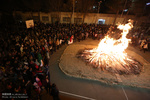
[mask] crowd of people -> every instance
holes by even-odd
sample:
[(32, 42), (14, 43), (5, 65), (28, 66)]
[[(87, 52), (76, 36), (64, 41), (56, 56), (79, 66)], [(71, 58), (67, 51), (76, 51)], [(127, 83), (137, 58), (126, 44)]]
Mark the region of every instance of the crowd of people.
[(28, 99), (35, 100), (40, 99), (41, 97), (41, 93), (44, 89), (55, 98), (57, 98), (58, 94), (59, 93), (56, 85), (55, 84), (51, 84), (50, 78), (49, 67), (49, 60), (51, 55), (58, 50), (61, 46), (67, 44), (72, 43), (74, 43), (70, 41), (79, 42), (86, 39), (86, 38), (90, 37), (94, 39), (99, 39), (103, 38), (105, 32), (107, 31), (108, 27), (103, 27), (93, 25), (89, 25), (83, 24), (84, 25), (68, 24), (46, 24), (38, 22), (39, 23), (36, 23), (34, 27), (20, 31), (11, 32), (7, 30), (1, 34), (0, 39), (0, 84), (1, 90), (0, 88), (1, 93), (22, 93), (27, 95)]
[[(41, 92), (44, 89), (50, 94), (52, 95), (54, 99), (57, 98), (59, 93), (57, 88), (55, 84), (51, 84), (50, 78), (49, 67), (49, 60), (51, 55), (58, 50), (61, 46), (66, 44), (70, 44), (74, 42), (79, 42), (88, 38), (88, 37), (94, 39), (100, 40), (101, 39), (105, 36), (105, 34), (109, 32), (109, 26), (105, 26), (92, 24), (88, 25), (84, 24), (80, 25), (72, 24), (46, 24), (39, 22), (37, 23), (36, 23), (34, 27), (20, 31), (15, 32), (11, 32), (7, 30), (6, 29), (5, 33), (0, 34), (0, 81), (1, 93), (20, 93), (27, 94), (28, 98), (32, 100), (36, 100), (41, 98)], [(145, 39), (144, 38), (142, 34), (144, 33), (139, 34), (132, 34), (131, 36), (133, 45), (137, 45), (139, 43), (144, 50), (145, 53), (145, 45), (149, 41)], [(115, 28), (114, 27), (110, 30), (114, 30)], [(136, 31), (135, 31), (131, 33), (136, 33)]]
[(150, 51), (150, 38), (147, 37), (150, 35), (150, 31), (145, 32), (147, 31), (146, 30), (142, 30), (136, 29), (137, 30), (132, 30), (130, 36), (131, 34), (131, 41), (133, 46), (141, 48), (140, 49), (140, 51), (144, 51), (145, 54), (145, 51)]
[[(0, 89), (1, 93), (20, 93), (27, 94), (28, 98), (32, 100), (36, 100), (41, 98), (41, 92), (45, 89), (48, 93), (52, 95), (54, 99), (57, 98), (58, 100), (58, 95), (59, 93), (56, 85), (55, 84), (51, 84), (50, 78), (49, 67), (49, 60), (51, 55), (58, 50), (61, 46), (66, 44), (70, 44), (74, 42), (79, 42), (88, 38), (89, 37), (90, 38), (99, 40), (103, 38), (109, 29), (109, 26), (106, 26), (91, 24), (90, 25), (84, 24), (79, 25), (75, 24), (46, 24), (39, 22), (37, 23), (36, 23), (34, 27), (20, 31), (11, 32), (7, 30), (8, 31), (3, 32), (0, 37)], [(132, 39), (132, 43), (135, 44), (137, 43), (137, 40), (136, 40), (133, 35)], [(144, 47), (143, 45), (142, 48)]]

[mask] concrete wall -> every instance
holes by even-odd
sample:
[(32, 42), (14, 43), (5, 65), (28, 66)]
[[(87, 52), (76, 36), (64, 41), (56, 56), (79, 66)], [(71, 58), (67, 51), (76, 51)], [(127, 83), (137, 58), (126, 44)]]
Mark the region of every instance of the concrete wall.
[[(54, 23), (58, 21), (58, 22), (63, 23), (71, 23), (71, 20), (70, 22), (68, 21), (64, 21), (63, 18), (65, 17), (72, 18), (72, 12), (52, 12), (48, 13), (40, 12), (15, 12), (16, 13), (20, 14), (22, 17), (23, 21), (24, 21), (28, 19), (32, 19), (34, 15), (35, 16), (38, 16), (41, 22), (46, 23)], [(86, 13), (85, 16), (84, 23), (91, 24), (98, 24), (98, 19), (103, 19), (105, 20), (105, 24), (109, 25), (112, 24), (113, 24), (115, 18), (115, 14), (104, 14), (90, 13)], [(119, 14), (116, 20), (116, 25), (118, 22), (122, 23), (125, 19), (125, 21), (129, 19), (129, 18), (134, 19), (134, 16), (129, 15), (125, 17), (126, 16), (122, 16), (122, 19), (120, 16)], [(82, 13), (74, 13), (74, 18), (78, 18), (83, 20), (81, 20), (79, 20), (81, 21), (77, 23), (80, 24), (83, 22), (83, 21), (84, 14)], [(48, 20), (43, 20), (43, 17), (48, 17)]]
[[(115, 18), (115, 14), (96, 14), (92, 13), (91, 15), (90, 13), (86, 15), (85, 19), (85, 23), (91, 24), (89, 23), (94, 23), (98, 24), (98, 19), (104, 19), (105, 20), (105, 24), (109, 25), (112, 24), (113, 24)], [(120, 22), (122, 23), (124, 19), (124, 18), (117, 17), (116, 21), (116, 25), (119, 21)]]

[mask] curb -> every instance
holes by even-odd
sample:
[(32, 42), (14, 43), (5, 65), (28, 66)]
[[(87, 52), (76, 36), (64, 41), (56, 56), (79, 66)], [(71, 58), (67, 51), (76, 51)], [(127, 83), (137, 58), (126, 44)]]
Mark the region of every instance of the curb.
[[(119, 81), (115, 82), (111, 81), (109, 83), (109, 78), (107, 82), (107, 80), (102, 80), (90, 78), (87, 78), (80, 76), (73, 75), (67, 72), (63, 69), (63, 65), (61, 64), (61, 60), (64, 54), (64, 53), (67, 49), (68, 48), (70, 47), (68, 45), (63, 52), (63, 53), (60, 58), (59, 63), (59, 67), (62, 72), (66, 75), (70, 77), (82, 79), (94, 81), (97, 81), (105, 84), (108, 85), (120, 86), (127, 87), (139, 88), (146, 89), (150, 90), (150, 87), (142, 86), (131, 85), (123, 84), (122, 79), (121, 81), (120, 75), (115, 75), (117, 80)], [(145, 61), (147, 63), (142, 65), (149, 65), (150, 63), (142, 57)], [(130, 50), (131, 51), (133, 52), (134, 51)]]

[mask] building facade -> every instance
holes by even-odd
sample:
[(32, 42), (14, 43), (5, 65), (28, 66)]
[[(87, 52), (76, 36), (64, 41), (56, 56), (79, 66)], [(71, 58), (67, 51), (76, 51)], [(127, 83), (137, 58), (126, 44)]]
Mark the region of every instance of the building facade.
[[(35, 21), (40, 21), (44, 23), (57, 23), (55, 22), (64, 23), (72, 23), (73, 14), (72, 12), (52, 12), (48, 13), (40, 12), (21, 12), (17, 11), (13, 13), (14, 18), (17, 18), (17, 16), (20, 16), (20, 19), (16, 19), (18, 20), (27, 21), (25, 20), (33, 19)], [(103, 24), (110, 25), (114, 23), (114, 20), (117, 20), (115, 22), (116, 25), (119, 21), (121, 23), (125, 22), (129, 19), (134, 19), (134, 16), (133, 15), (129, 15), (120, 17), (120, 15), (118, 15), (116, 19), (115, 19), (116, 15), (114, 14), (106, 14), (90, 13), (74, 13), (74, 21), (73, 23), (80, 24), (84, 23), (91, 24)]]

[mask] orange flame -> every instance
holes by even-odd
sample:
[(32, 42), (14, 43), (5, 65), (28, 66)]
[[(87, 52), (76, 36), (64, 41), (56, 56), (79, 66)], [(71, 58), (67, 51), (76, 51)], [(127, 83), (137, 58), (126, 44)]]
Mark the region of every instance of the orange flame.
[[(131, 61), (131, 59), (127, 57), (127, 55), (128, 54), (124, 53), (124, 51), (128, 46), (128, 42), (129, 44), (130, 39), (127, 39), (126, 36), (127, 35), (129, 31), (133, 26), (131, 22), (131, 20), (129, 20), (129, 23), (125, 24), (126, 25), (121, 24), (116, 28), (120, 28), (118, 29), (123, 30), (122, 35), (123, 36), (119, 39), (118, 40), (114, 40), (114, 39), (109, 37), (109, 35), (105, 36), (105, 38), (101, 40), (98, 46), (99, 47), (92, 50), (87, 50), (84, 52), (89, 52), (92, 54), (88, 56), (85, 58), (89, 59), (90, 62), (94, 63), (98, 63), (97, 65), (101, 66), (102, 65), (106, 65), (106, 67), (110, 65), (115, 69), (117, 67), (117, 69), (123, 69), (123, 66), (122, 68), (118, 66), (115, 65), (119, 65), (119, 63), (114, 63), (114, 64), (111, 62), (116, 62), (118, 61), (122, 63), (122, 64), (126, 64), (126, 60)], [(118, 59), (113, 59), (116, 58)]]
[(117, 29), (118, 28), (121, 30), (123, 30), (122, 35), (123, 36), (119, 39), (118, 40), (114, 40), (114, 39), (109, 37), (108, 35), (106, 36), (105, 37), (105, 38), (100, 41), (102, 42), (100, 42), (98, 47), (96, 51), (99, 52), (97, 51), (101, 51), (107, 54), (114, 53), (120, 53), (118, 54), (123, 53), (123, 52), (128, 46), (128, 42), (129, 44), (130, 39), (127, 39), (126, 36), (127, 35), (129, 31), (133, 26), (131, 22), (130, 20), (130, 22), (124, 25), (122, 24), (118, 25)]
[(119, 24), (117, 28), (120, 28), (118, 29), (122, 30), (122, 35), (118, 40), (114, 40), (114, 39), (109, 37), (109, 33), (104, 39), (103, 38), (100, 42), (97, 48), (90, 50), (84, 50), (81, 55), (81, 57), (85, 59), (88, 63), (89, 62), (96, 67), (101, 69), (104, 70), (104, 69), (110, 72), (122, 74), (123, 73), (129, 74), (133, 73), (138, 74), (142, 71), (141, 70), (142, 65), (137, 61), (128, 56), (125, 52), (125, 50), (128, 46), (130, 39), (127, 39), (126, 37), (130, 29), (133, 27), (132, 22), (131, 20), (128, 21), (130, 22), (124, 25), (123, 24)]

